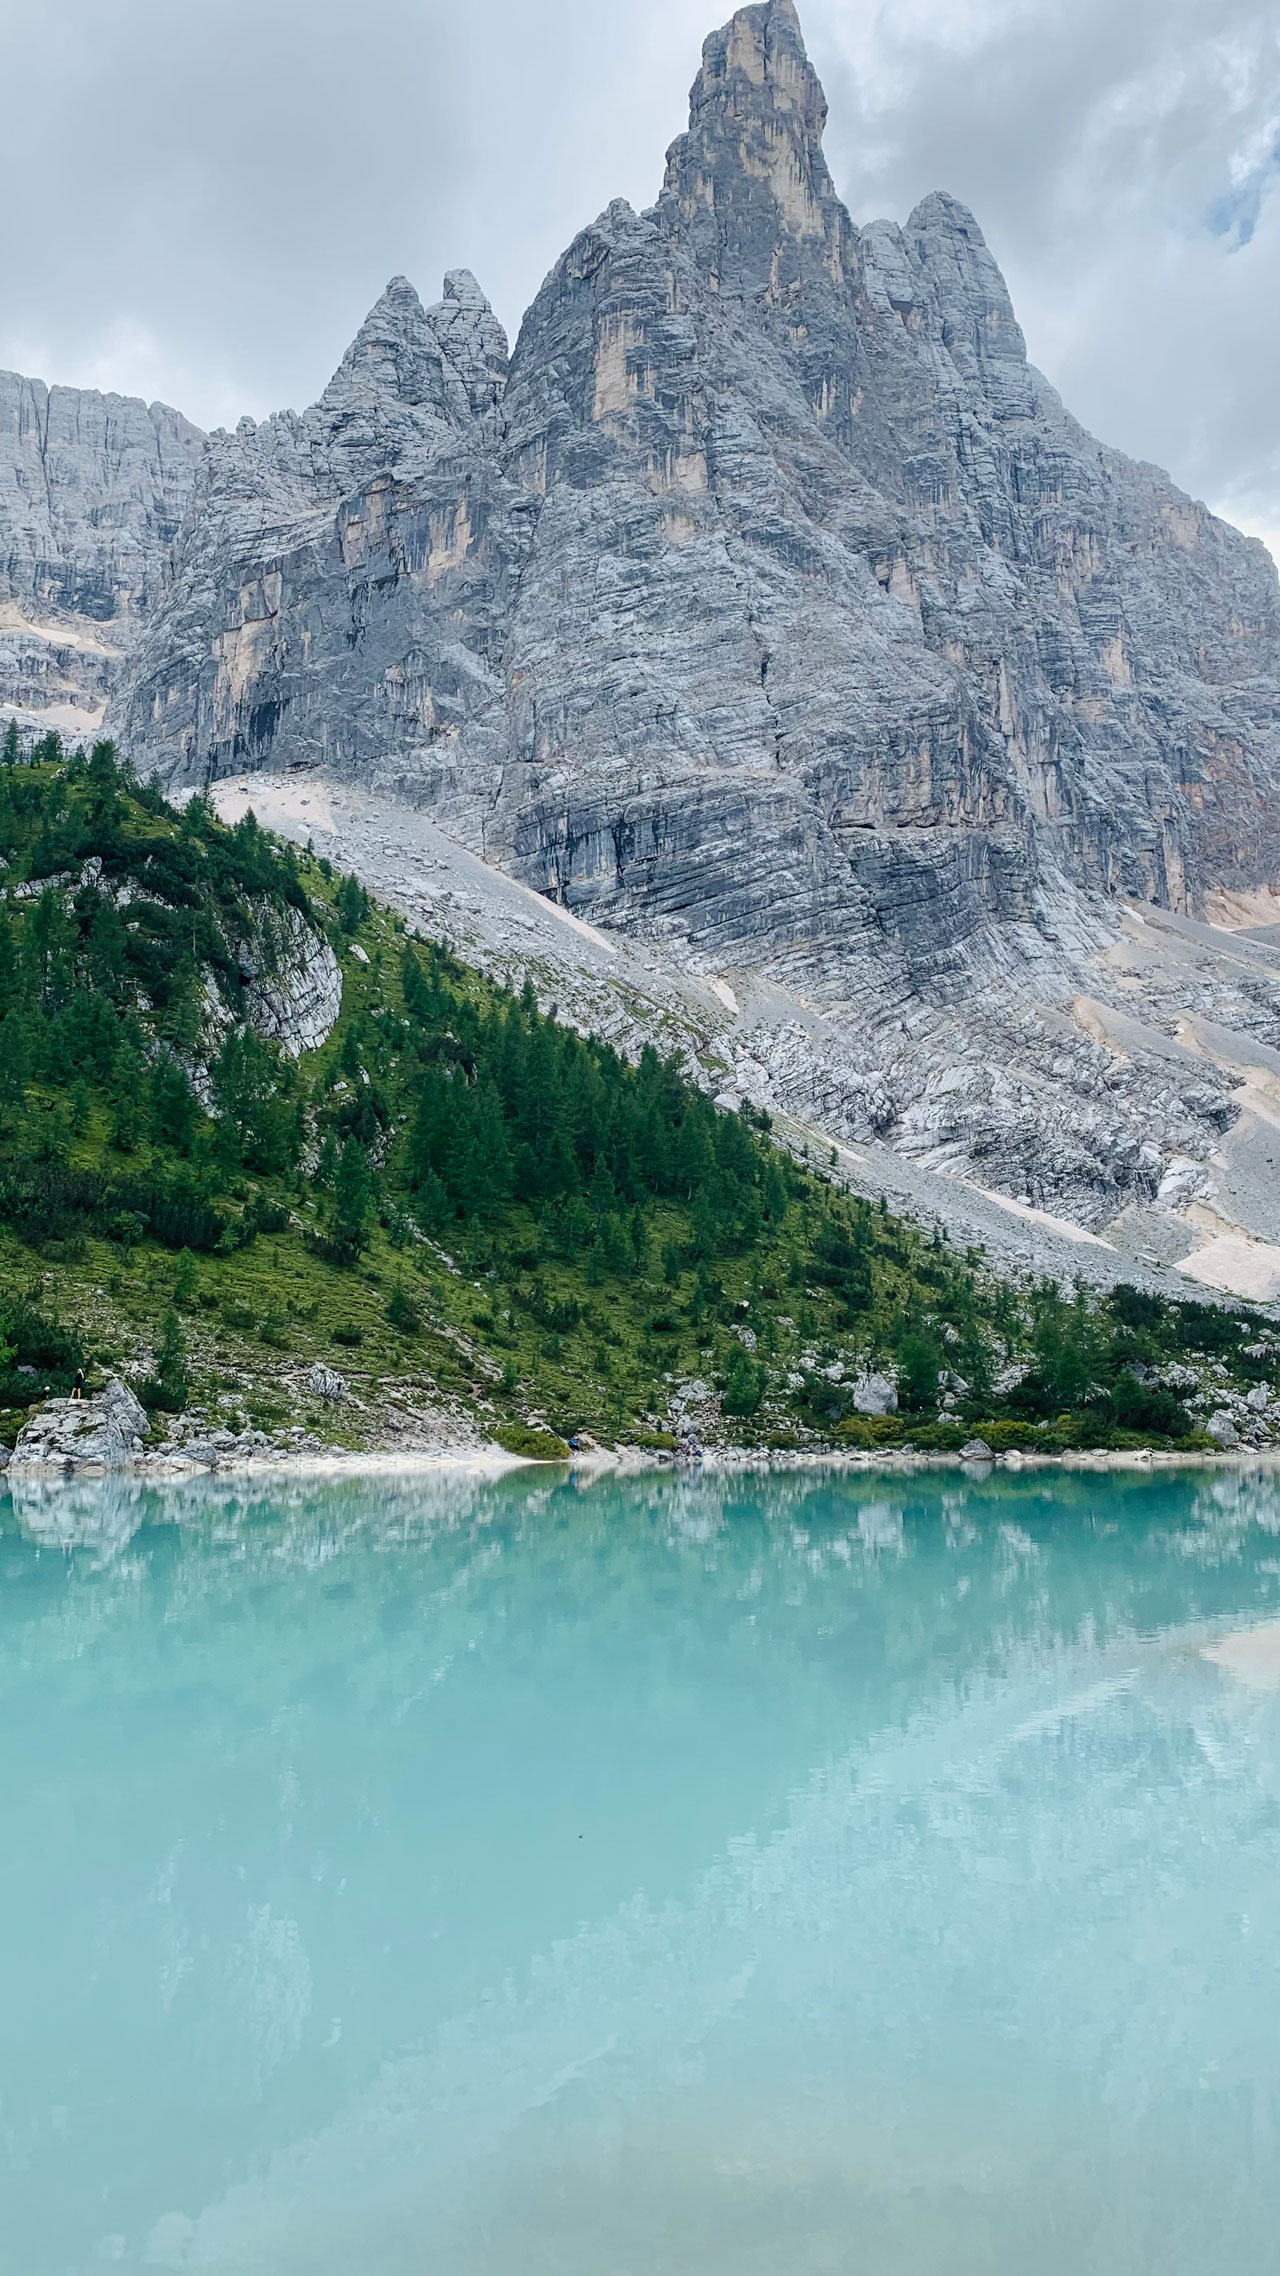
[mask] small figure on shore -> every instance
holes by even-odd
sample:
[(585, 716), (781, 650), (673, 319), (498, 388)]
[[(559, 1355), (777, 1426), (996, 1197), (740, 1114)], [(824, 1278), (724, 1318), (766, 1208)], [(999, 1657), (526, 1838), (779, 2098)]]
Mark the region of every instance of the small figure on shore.
[(84, 1371), (81, 1367), (76, 1371), (70, 1395), (71, 1402), (76, 1403), (82, 1401), (84, 1397), (85, 1376)]

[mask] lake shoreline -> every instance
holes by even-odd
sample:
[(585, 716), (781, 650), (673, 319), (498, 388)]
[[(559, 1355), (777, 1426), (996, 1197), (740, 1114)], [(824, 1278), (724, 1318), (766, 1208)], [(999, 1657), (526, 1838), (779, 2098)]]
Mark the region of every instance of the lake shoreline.
[(795, 1449), (710, 1448), (694, 1463), (642, 1448), (595, 1449), (552, 1460), (513, 1454), (493, 1443), (472, 1446), (443, 1444), (409, 1449), (265, 1451), (212, 1460), (159, 1452), (120, 1462), (9, 1463), (0, 1473), (0, 1485), (71, 1482), (99, 1477), (177, 1482), (202, 1477), (295, 1481), (449, 1476), (493, 1481), (520, 1469), (565, 1472), (582, 1479), (674, 1472), (680, 1476), (812, 1472), (903, 1475), (940, 1471), (984, 1476), (995, 1468), (1015, 1475), (1024, 1471), (1113, 1473), (1134, 1471), (1280, 1469), (1280, 1446), (1217, 1450), (1073, 1450), (1056, 1454), (1016, 1450), (976, 1458), (948, 1452), (882, 1449)]

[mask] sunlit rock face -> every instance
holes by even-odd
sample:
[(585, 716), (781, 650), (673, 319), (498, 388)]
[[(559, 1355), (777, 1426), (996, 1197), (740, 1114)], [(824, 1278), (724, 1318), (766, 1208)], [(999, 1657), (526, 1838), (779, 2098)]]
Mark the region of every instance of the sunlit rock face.
[(91, 390), (60, 387), (0, 371), (0, 714), (18, 715), (30, 726), (55, 726), (70, 736), (94, 731), (143, 618), (154, 604), (173, 539), (189, 502), (204, 441), (202, 432), (169, 407)]

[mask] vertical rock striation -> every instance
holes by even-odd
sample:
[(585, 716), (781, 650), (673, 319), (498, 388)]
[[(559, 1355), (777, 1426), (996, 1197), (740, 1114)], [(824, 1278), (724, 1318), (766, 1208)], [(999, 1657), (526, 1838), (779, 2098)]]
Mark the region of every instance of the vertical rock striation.
[(46, 386), (41, 382), (0, 371), (0, 707), (73, 732), (90, 730), (100, 721), (121, 660), (156, 597), (171, 545), (189, 501), (204, 440), (202, 433), (169, 407), (90, 390)]
[(308, 761), (365, 771), (408, 757), (429, 792), (433, 750), (502, 700), (504, 631), (514, 576), (527, 544), (517, 491), (502, 469), (499, 407), (507, 371), (506, 338), (469, 271), (450, 273), (442, 302), (426, 310), (406, 279), (392, 279), (315, 407), (214, 433), (178, 545), (170, 590), (136, 657), (117, 715), (129, 747), (172, 780), (199, 780), (240, 767)]

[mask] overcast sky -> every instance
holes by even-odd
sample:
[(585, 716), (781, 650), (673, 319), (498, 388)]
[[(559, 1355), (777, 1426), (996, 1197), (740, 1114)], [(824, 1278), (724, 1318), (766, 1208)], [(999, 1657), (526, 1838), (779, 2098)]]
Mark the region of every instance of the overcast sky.
[[(386, 278), (401, 270), (432, 300), (446, 266), (471, 266), (510, 330), (558, 252), (615, 195), (652, 202), (666, 145), (682, 127), (702, 35), (730, 11), (710, 0), (340, 0), (0, 0), (7, 227), (0, 234), (0, 363), (46, 378), (165, 398), (206, 426), (313, 400)], [(1280, 549), (1280, 14), (1274, 0), (799, 0), (806, 36), (832, 105), (826, 152), (854, 218), (904, 217), (926, 191), (944, 187), (972, 205), (1008, 277), (1033, 357), (1095, 433), (1169, 468), (1179, 482)]]

